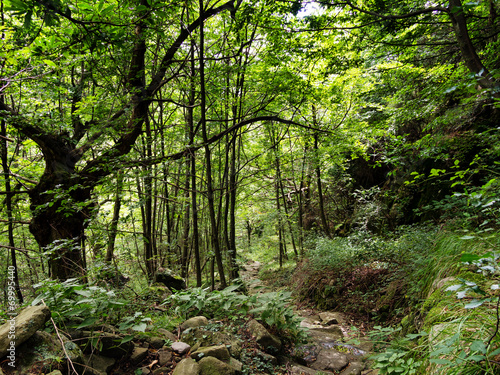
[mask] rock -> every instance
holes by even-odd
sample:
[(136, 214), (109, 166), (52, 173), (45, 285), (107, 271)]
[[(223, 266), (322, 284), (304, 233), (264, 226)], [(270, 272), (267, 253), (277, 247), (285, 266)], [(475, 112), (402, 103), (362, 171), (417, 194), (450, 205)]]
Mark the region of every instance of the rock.
[[(93, 373), (95, 375), (106, 375), (111, 369), (114, 365), (116, 363), (116, 359), (102, 356), (95, 354), (88, 354), (84, 355), (84, 359), (85, 365), (89, 367), (94, 370)], [(85, 373), (86, 374), (88, 373), (88, 369)]]
[(179, 342), (174, 342), (171, 346), (172, 350), (177, 353), (181, 355), (182, 355), (188, 352), (191, 348), (191, 346), (190, 345), (183, 342), (177, 341)]
[(318, 355), (316, 361), (311, 364), (310, 367), (317, 370), (339, 372), (346, 368), (349, 363), (346, 355), (335, 351), (327, 350), (321, 350)]
[(199, 361), (200, 371), (200, 375), (236, 375), (236, 370), (228, 364), (214, 357), (204, 357)]
[(271, 351), (278, 351), (281, 349), (282, 345), (281, 341), (276, 337), (268, 332), (263, 325), (258, 322), (254, 319), (248, 323), (248, 327), (251, 335), (255, 337), (258, 344), (262, 346), (266, 351), (270, 350)]
[(152, 374), (155, 375), (168, 375), (170, 373), (170, 369), (166, 367), (161, 367), (159, 368), (154, 370)]
[[(103, 332), (99, 332), (83, 331), (83, 340), (81, 346), (85, 353), (97, 352), (103, 356), (115, 358), (119, 358), (132, 352), (134, 345), (132, 341), (122, 342), (122, 336)], [(97, 338), (97, 345), (94, 347), (92, 346)]]
[(132, 364), (136, 365), (143, 361), (147, 356), (149, 351), (147, 348), (135, 347), (132, 352), (131, 357), (130, 355), (130, 360), (132, 363)]
[(16, 348), (27, 340), (38, 330), (42, 328), (49, 319), (51, 314), (49, 308), (46, 306), (31, 306), (24, 309), (16, 316), (12, 316), (4, 325), (0, 326), (0, 358), (4, 357), (12, 351), (13, 356), (15, 356), (15, 348)]
[(141, 368), (140, 367), (141, 373), (141, 375), (147, 375), (151, 374), (151, 369), (150, 371), (149, 367), (145, 366)]
[(343, 323), (345, 320), (341, 313), (331, 312), (321, 312), (320, 314), (319, 312), (319, 317), (321, 320), (322, 324), (326, 325), (339, 324)]
[(359, 362), (352, 362), (350, 363), (349, 363), (348, 367), (341, 372), (340, 375), (361, 375), (365, 367), (363, 363)]
[(236, 359), (232, 357), (231, 356), (228, 363), (236, 372), (237, 373), (241, 373), (243, 370), (243, 364), (239, 361)]
[(159, 337), (151, 337), (147, 339), (147, 340), (150, 346), (155, 349), (159, 349), (163, 347), (164, 343), (164, 339)]
[(162, 335), (163, 337), (173, 342), (177, 341), (177, 336), (176, 336), (171, 332), (163, 328), (160, 328), (157, 330), (158, 334)]
[(242, 341), (237, 339), (233, 339), (230, 343), (229, 346), (229, 351), (231, 356), (235, 358), (240, 358), (242, 350)]
[(159, 365), (162, 366), (163, 366), (172, 361), (172, 352), (168, 350), (164, 349), (160, 349), (158, 352), (159, 359), (158, 357)]
[(294, 364), (291, 368), (292, 375), (314, 375), (318, 372), (317, 371), (302, 365)]
[(190, 358), (186, 358), (184, 359), (178, 363), (173, 372), (172, 375), (199, 375), (200, 373), (200, 366), (194, 359)]
[(205, 326), (208, 324), (208, 320), (206, 317), (202, 316), (197, 316), (192, 318), (191, 318), (182, 323), (180, 327), (182, 331), (183, 331), (189, 328), (193, 328)]
[(327, 333), (335, 335), (337, 337), (343, 337), (344, 335), (342, 328), (338, 325), (330, 325), (332, 326), (317, 328), (311, 328), (314, 330), (318, 330)]
[[(60, 372), (62, 371), (56, 370), (53, 371), (45, 375), (64, 375)], [(4, 375), (3, 374), (0, 370), (0, 375)]]
[(217, 331), (207, 330), (203, 327), (196, 327), (184, 331), (181, 335), (182, 341), (190, 344), (193, 349), (196, 345), (203, 346), (210, 346), (223, 344), (230, 345), (236, 340), (225, 332)]
[(182, 290), (186, 288), (186, 285), (184, 279), (177, 275), (175, 275), (173, 271), (168, 269), (160, 268), (156, 273), (154, 277), (154, 282), (162, 283), (171, 290)]
[(197, 361), (205, 357), (213, 357), (223, 361), (228, 361), (230, 357), (230, 353), (225, 345), (217, 345), (219, 346), (201, 347), (195, 352), (191, 353), (191, 357)]
[(70, 361), (78, 368), (78, 364), (83, 364), (83, 354), (79, 347), (61, 333), (60, 334), (64, 344), (64, 352), (61, 342), (57, 336), (43, 331), (39, 331), (34, 334), (16, 350), (16, 363), (15, 370), (12, 374), (26, 375), (30, 373), (30, 369), (35, 367), (41, 370), (48, 372), (57, 369), (61, 370), (67, 367), (68, 360), (66, 354), (68, 355)]
[(150, 286), (148, 287), (147, 292), (148, 300), (158, 302), (156, 303), (161, 303), (167, 299), (167, 298), (173, 294), (171, 290), (165, 285), (163, 283), (155, 282)]

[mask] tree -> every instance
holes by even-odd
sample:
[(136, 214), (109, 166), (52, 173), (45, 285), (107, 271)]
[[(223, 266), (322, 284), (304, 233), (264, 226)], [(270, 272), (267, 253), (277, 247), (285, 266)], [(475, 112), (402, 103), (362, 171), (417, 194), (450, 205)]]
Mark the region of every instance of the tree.
[[(36, 185), (29, 192), (33, 217), (29, 228), (40, 246), (47, 249), (57, 243), (50, 256), (51, 277), (64, 279), (83, 274), (84, 261), (80, 247), (84, 238), (84, 230), (93, 213), (92, 191), (99, 182), (123, 163), (141, 133), (148, 117), (148, 111), (158, 91), (178, 73), (178, 58), (182, 62), (183, 57), (179, 55), (184, 43), (204, 20), (226, 10), (235, 11), (235, 1), (229, 1), (216, 7), (209, 7), (203, 14), (188, 25), (177, 25), (177, 30), (172, 32), (173, 20), (184, 9), (181, 5), (167, 11), (165, 6), (142, 1), (117, 12), (119, 4), (112, 2), (104, 9), (102, 1), (96, 13), (92, 3), (83, 3), (77, 7), (70, 2), (62, 3), (37, 2), (33, 5), (18, 2), (9, 4), (25, 19), (22, 26), (13, 14), (7, 24), (20, 35), (32, 39), (30, 52), (35, 58), (31, 61), (24, 58), (5, 69), (2, 74), (7, 82), (2, 91), (1, 113), (7, 123), (37, 144), (43, 154), (45, 169)], [(11, 96), (23, 85), (38, 93), (45, 89), (43, 85), (57, 82), (61, 85), (56, 96), (34, 107), (29, 97), (17, 97), (12, 104), (7, 104), (7, 95)], [(154, 31), (171, 36), (174, 41), (158, 50), (152, 50), (150, 43)], [(22, 50), (23, 39), (19, 39), (18, 45), (10, 54), (15, 54)], [(34, 27), (41, 28), (38, 35), (30, 33)], [(161, 26), (166, 23), (172, 27), (166, 29)], [(64, 34), (59, 33), (60, 28), (66, 28)], [(40, 97), (50, 95), (44, 90)], [(128, 34), (132, 42), (123, 39)], [(41, 76), (31, 73), (40, 70)]]

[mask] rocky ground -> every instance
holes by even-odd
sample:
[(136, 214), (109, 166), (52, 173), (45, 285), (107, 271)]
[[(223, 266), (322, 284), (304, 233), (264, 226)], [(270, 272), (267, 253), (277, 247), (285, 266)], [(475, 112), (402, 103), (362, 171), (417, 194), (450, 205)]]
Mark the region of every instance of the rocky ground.
[[(28, 307), (17, 316), (15, 324), (16, 340), (15, 350), (11, 349), (9, 334), (13, 327), (8, 323), (0, 328), (0, 375), (76, 374), (83, 375), (180, 375), (285, 374), (289, 375), (314, 374), (357, 375), (374, 373), (365, 369), (365, 358), (370, 349), (368, 342), (361, 340), (354, 344), (355, 333), (343, 314), (334, 312), (320, 312), (309, 309), (296, 309), (296, 313), (303, 318), (301, 325), (308, 333), (308, 342), (294, 347), (267, 330), (265, 326), (254, 319), (232, 318), (216, 321), (200, 316), (189, 319), (181, 324), (174, 333), (159, 327), (150, 327), (150, 333), (125, 336), (112, 326), (87, 327), (83, 330), (67, 330), (55, 329), (50, 320), (50, 312), (46, 306)], [(273, 291), (258, 280), (260, 264), (255, 262), (245, 265), (241, 275), (248, 293), (253, 294)], [(10, 357), (15, 358), (14, 367)]]

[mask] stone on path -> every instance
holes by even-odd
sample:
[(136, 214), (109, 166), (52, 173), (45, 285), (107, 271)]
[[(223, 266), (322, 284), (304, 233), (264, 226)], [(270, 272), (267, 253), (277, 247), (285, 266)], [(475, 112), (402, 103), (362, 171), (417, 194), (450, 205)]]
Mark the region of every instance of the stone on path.
[(255, 337), (258, 344), (262, 346), (266, 350), (272, 350), (279, 351), (282, 346), (281, 340), (268, 332), (264, 326), (254, 319), (248, 323), (248, 327), (251, 335)]
[(163, 366), (172, 361), (172, 352), (168, 350), (164, 349), (160, 349), (158, 352), (159, 358), (159, 365), (162, 366)]
[(174, 370), (172, 375), (199, 375), (200, 373), (200, 366), (194, 359), (190, 358), (186, 358), (184, 359), (178, 363)]
[(311, 364), (310, 367), (317, 370), (324, 370), (328, 371), (339, 372), (348, 366), (349, 361), (346, 355), (342, 353), (331, 350), (321, 350), (318, 355), (316, 361)]
[(327, 311), (325, 312), (320, 312), (319, 315), (321, 322), (324, 325), (341, 324), (345, 322), (345, 318), (342, 313), (334, 312)]
[(84, 361), (86, 365), (92, 369), (91, 371), (87, 370), (84, 374), (90, 373), (96, 375), (106, 375), (111, 368), (113, 367), (116, 362), (116, 358), (111, 358), (95, 354), (91, 354), (89, 355), (84, 355)]
[(196, 360), (200, 360), (201, 358), (208, 357), (213, 357), (223, 361), (228, 361), (230, 357), (230, 353), (225, 345), (216, 345), (218, 346), (201, 347), (191, 354), (191, 357)]
[(208, 320), (206, 317), (202, 316), (197, 316), (192, 318), (191, 318), (182, 323), (180, 327), (182, 331), (183, 331), (189, 328), (193, 328), (205, 326), (208, 324)]
[(16, 316), (12, 316), (4, 325), (0, 326), (0, 358), (6, 356), (11, 349), (12, 346), (16, 348), (27, 340), (38, 330), (42, 328), (49, 319), (51, 314), (49, 308), (45, 306), (31, 306), (24, 309)]
[(149, 351), (148, 348), (136, 347), (135, 347), (132, 352), (131, 357), (130, 355), (130, 360), (132, 364), (136, 365), (143, 361), (147, 356)]
[(188, 352), (191, 348), (191, 346), (190, 345), (183, 342), (177, 341), (179, 342), (174, 342), (171, 346), (171, 347), (174, 352), (179, 354), (182, 355)]
[(228, 364), (214, 357), (205, 357), (198, 362), (200, 367), (200, 371), (201, 375), (236, 375), (236, 370)]
[(160, 334), (167, 339), (173, 342), (174, 342), (177, 340), (177, 336), (175, 335), (171, 332), (163, 328), (160, 328), (156, 331)]

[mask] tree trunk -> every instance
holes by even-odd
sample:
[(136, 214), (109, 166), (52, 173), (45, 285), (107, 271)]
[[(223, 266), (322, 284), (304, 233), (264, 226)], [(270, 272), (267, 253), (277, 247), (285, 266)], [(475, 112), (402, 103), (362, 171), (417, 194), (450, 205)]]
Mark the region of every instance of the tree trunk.
[(120, 216), (121, 200), (121, 195), (123, 187), (124, 179), (124, 175), (122, 171), (119, 171), (116, 178), (116, 186), (114, 208), (113, 213), (113, 217), (109, 227), (108, 242), (107, 250), (105, 260), (106, 262), (111, 263), (112, 259), (113, 259), (114, 249), (117, 234), (119, 217)]
[[(200, 84), (200, 97), (201, 125), (204, 144), (207, 182), (207, 195), (212, 235), (212, 241), (220, 279), (221, 287), (224, 288), (227, 286), (225, 276), (220, 244), (218, 229), (215, 212), (214, 196), (212, 176), (211, 153), (208, 142), (208, 138), (206, 126), (206, 99), (205, 84), (204, 61), (204, 26), (202, 22), (200, 25), (200, 54), (199, 58)], [(203, 0), (199, 0), (200, 18), (203, 19)]]
[(39, 182), (29, 193), (31, 203), (30, 207), (33, 216), (29, 228), (35, 239), (43, 251), (48, 252), (49, 271), (52, 278), (63, 280), (75, 277), (83, 277), (86, 272), (80, 244), (84, 236), (84, 230), (90, 220), (93, 204), (91, 200), (91, 188), (83, 185), (79, 178), (73, 177), (74, 165), (67, 156), (70, 152), (64, 152), (65, 148), (61, 144), (60, 148), (54, 147), (51, 155), (46, 155), (46, 168)]
[[(12, 196), (10, 180), (10, 172), (8, 160), (8, 149), (6, 127), (5, 119), (2, 119), (0, 132), (2, 136), (1, 151), (1, 159), (4, 175), (6, 197), (5, 200), (7, 213), (9, 246), (11, 247), (11, 259), (13, 270), (12, 274), (14, 283), (14, 287), (19, 301), (22, 305), (24, 301), (20, 288), (17, 264), (17, 260), (15, 248), (14, 233), (12, 202)], [(4, 100), (2, 96), (0, 100)]]

